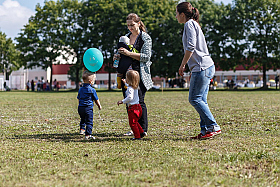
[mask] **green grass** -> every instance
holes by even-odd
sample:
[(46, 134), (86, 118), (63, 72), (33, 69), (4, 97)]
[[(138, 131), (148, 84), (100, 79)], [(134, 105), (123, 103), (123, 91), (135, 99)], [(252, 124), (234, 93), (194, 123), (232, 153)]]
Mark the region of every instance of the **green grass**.
[(96, 105), (94, 109), (94, 122), (93, 133), (97, 141), (84, 141), (82, 136), (78, 134), (79, 126), (79, 116), (77, 112), (77, 92), (42, 93), (12, 92), (0, 92), (0, 152), (0, 186), (280, 186), (280, 91), (209, 91), (208, 102), (212, 112), (222, 129), (222, 134), (211, 140), (201, 141), (190, 141), (189, 137), (199, 133), (199, 116), (187, 100), (188, 91), (179, 91), (153, 92), (147, 92), (146, 98), (149, 120), (149, 127), (148, 136), (141, 141), (130, 141), (131, 137), (125, 137), (121, 135), (130, 129), (128, 123), (126, 111), (123, 105), (117, 106), (116, 102), (123, 97), (121, 92), (97, 92), (103, 108), (100, 119)]

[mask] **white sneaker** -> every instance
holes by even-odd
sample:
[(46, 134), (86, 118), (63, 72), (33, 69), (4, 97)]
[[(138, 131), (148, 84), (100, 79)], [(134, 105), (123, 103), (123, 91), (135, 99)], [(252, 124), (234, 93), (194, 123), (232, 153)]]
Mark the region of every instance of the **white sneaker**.
[(90, 135), (86, 135), (85, 138), (85, 140), (95, 140), (96, 138), (94, 136)]
[(125, 132), (124, 136), (133, 136), (134, 135), (133, 131), (130, 131), (126, 133)]

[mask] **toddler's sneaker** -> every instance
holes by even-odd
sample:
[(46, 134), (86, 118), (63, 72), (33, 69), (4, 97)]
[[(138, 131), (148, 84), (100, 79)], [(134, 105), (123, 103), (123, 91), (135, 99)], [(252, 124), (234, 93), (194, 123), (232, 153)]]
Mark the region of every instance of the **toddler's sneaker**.
[(85, 130), (84, 129), (80, 129), (80, 130), (79, 134), (84, 135), (85, 135)]
[(133, 131), (130, 131), (126, 133), (125, 132), (124, 136), (133, 136), (134, 135)]
[(85, 138), (85, 140), (95, 140), (96, 138), (94, 136), (90, 135), (86, 135)]

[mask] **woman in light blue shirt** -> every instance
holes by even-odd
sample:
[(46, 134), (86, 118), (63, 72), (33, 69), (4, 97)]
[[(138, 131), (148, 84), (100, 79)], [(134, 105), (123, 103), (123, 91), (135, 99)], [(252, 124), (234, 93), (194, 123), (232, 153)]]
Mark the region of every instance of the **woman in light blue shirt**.
[(191, 73), (190, 85), (189, 90), (189, 102), (196, 110), (199, 113), (201, 121), (200, 122), (201, 132), (196, 136), (190, 138), (192, 139), (210, 139), (217, 135), (221, 133), (220, 128), (212, 114), (208, 106), (207, 101), (207, 97), (209, 89), (210, 80), (214, 76), (215, 72), (215, 68), (214, 63), (211, 57), (210, 57), (204, 35), (199, 24), (199, 13), (198, 9), (194, 8), (189, 2), (183, 2), (178, 4), (176, 10), (176, 17), (179, 23), (184, 23), (184, 30), (182, 40), (185, 54), (179, 69), (179, 74), (183, 76), (186, 64), (187, 64)]

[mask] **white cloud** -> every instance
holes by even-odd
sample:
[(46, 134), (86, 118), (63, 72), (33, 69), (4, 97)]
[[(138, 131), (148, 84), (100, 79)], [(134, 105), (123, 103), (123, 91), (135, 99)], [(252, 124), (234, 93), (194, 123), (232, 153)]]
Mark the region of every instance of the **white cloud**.
[(28, 19), (35, 13), (33, 11), (27, 8), (20, 5), (18, 1), (9, 0), (5, 0), (1, 6), (0, 4), (0, 31), (4, 32), (7, 36), (8, 37), (13, 39), (18, 36), (18, 34), (23, 27), (24, 25), (28, 23)]

